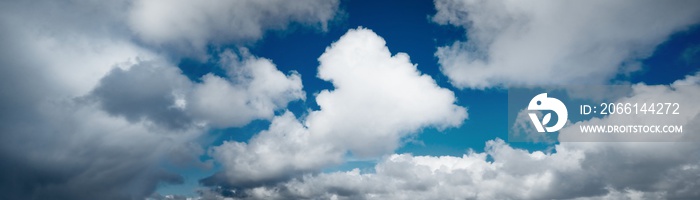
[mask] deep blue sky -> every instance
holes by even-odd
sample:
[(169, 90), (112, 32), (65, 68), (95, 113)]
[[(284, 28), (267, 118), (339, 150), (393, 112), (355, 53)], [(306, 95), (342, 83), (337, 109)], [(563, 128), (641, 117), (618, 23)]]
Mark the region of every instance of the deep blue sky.
[[(332, 89), (332, 84), (316, 78), (318, 63), (317, 59), (331, 43), (339, 39), (347, 30), (361, 26), (371, 29), (386, 40), (388, 48), (392, 53), (405, 52), (422, 73), (430, 75), (440, 86), (454, 91), (458, 99), (457, 104), (468, 108), (469, 117), (461, 127), (440, 131), (433, 129), (425, 129), (413, 139), (419, 142), (410, 142), (398, 149), (397, 153), (411, 153), (415, 155), (447, 155), (460, 156), (470, 148), (479, 152), (483, 151), (486, 141), (498, 138), (507, 140), (507, 92), (502, 89), (474, 90), (460, 90), (451, 86), (445, 76), (441, 74), (434, 54), (438, 46), (450, 45), (453, 41), (466, 39), (463, 29), (450, 26), (442, 26), (431, 22), (430, 17), (436, 12), (432, 1), (408, 0), (399, 4), (392, 1), (358, 0), (341, 2), (341, 9), (345, 11), (345, 16), (330, 25), (327, 32), (300, 27), (294, 27), (289, 30), (268, 32), (263, 39), (249, 47), (253, 55), (271, 59), (283, 73), (295, 70), (301, 74), (307, 97), (305, 102), (298, 101), (290, 104), (289, 109), (299, 116), (303, 115), (307, 109), (317, 109), (314, 94), (324, 89)], [(700, 27), (695, 27), (673, 35), (671, 39), (659, 46), (649, 58), (642, 60), (643, 70), (636, 72), (629, 77), (621, 76), (610, 82), (625, 81), (636, 83), (643, 82), (649, 84), (668, 84), (698, 70), (700, 51), (691, 49), (700, 47)], [(261, 119), (244, 127), (213, 131), (201, 141), (203, 146), (219, 145), (225, 140), (246, 141), (256, 133), (267, 128), (270, 123)], [(210, 170), (186, 169), (174, 169), (185, 174), (186, 185), (161, 187), (160, 192), (166, 194), (192, 194), (189, 188), (196, 187), (198, 179), (203, 178), (215, 172), (217, 168)], [(185, 59), (179, 66), (192, 80), (208, 72), (221, 73), (221, 69), (216, 68), (213, 61), (206, 63)], [(358, 167), (364, 170), (370, 170), (374, 165), (373, 161), (358, 161), (327, 169), (327, 171), (346, 170)], [(546, 150), (554, 144), (511, 143), (510, 146), (532, 150)]]

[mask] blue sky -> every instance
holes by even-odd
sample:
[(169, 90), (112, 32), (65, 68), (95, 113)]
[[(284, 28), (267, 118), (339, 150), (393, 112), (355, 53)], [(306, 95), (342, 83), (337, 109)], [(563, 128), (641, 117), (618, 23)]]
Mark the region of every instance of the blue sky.
[[(700, 132), (700, 103), (700, 6), (697, 1), (660, 2), (557, 1), (463, 0), (406, 1), (334, 0), (276, 1), (179, 1), (125, 0), (96, 4), (89, 1), (50, 1), (0, 2), (0, 27), (7, 31), (0, 38), (0, 146), (0, 199), (245, 199), (631, 199), (700, 198), (700, 147), (694, 142), (643, 143), (625, 142), (559, 142), (563, 135), (575, 134), (574, 125), (629, 123), (648, 123), (644, 117), (570, 117), (571, 124), (552, 136), (553, 142), (509, 142), (509, 88), (558, 86), (625, 85), (636, 89), (617, 101), (670, 101), (682, 104), (682, 114), (670, 121), (684, 125), (689, 137)], [(651, 122), (665, 122), (672, 118), (659, 117)]]

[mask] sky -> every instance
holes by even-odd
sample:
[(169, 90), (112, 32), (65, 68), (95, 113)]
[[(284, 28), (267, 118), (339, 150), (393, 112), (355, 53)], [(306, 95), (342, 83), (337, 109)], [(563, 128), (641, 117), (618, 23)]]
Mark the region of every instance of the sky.
[[(0, 199), (668, 199), (700, 199), (700, 145), (691, 138), (700, 133), (700, 24), (700, 4), (696, 1), (614, 1), (428, 0), (392, 1), (346, 0), (184, 1), (122, 0), (106, 2), (87, 0), (54, 1), (34, 0), (0, 3), (0, 89)], [(564, 128), (542, 140), (534, 130), (526, 130), (526, 136), (536, 136), (532, 141), (509, 140), (512, 99), (518, 88), (583, 86), (585, 91), (568, 96), (595, 101), (602, 95), (610, 102), (676, 102), (682, 106), (678, 116), (634, 116), (624, 115), (571, 117)], [(571, 141), (579, 133), (575, 126), (594, 124), (641, 124), (670, 121), (683, 126), (685, 135), (673, 142), (635, 141), (609, 142), (620, 136), (606, 135), (587, 142)], [(620, 96), (593, 87), (620, 86), (630, 90)]]

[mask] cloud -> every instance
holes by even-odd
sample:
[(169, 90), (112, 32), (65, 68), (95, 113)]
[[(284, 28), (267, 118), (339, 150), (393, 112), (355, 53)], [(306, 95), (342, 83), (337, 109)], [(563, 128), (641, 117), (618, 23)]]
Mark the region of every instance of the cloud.
[[(410, 154), (393, 154), (382, 159), (375, 167), (375, 172), (362, 172), (358, 169), (342, 172), (308, 174), (274, 185), (264, 185), (236, 192), (244, 199), (449, 199), (675, 199), (694, 199), (700, 196), (697, 189), (700, 185), (700, 157), (694, 156), (700, 149), (694, 142), (561, 142), (548, 151), (529, 151), (512, 147), (499, 138), (487, 142), (484, 152), (476, 152), (472, 150), (460, 157), (450, 156), (414, 156)], [(700, 73), (668, 85), (649, 86), (642, 84), (636, 85), (634, 93), (619, 100), (661, 97), (687, 105), (685, 110), (684, 132), (691, 134), (700, 134), (700, 109), (692, 102), (700, 89)], [(607, 117), (600, 119), (596, 118), (578, 123), (589, 123), (597, 121), (604, 123), (630, 122), (631, 117), (621, 118)], [(572, 133), (574, 125), (561, 130), (563, 135)], [(644, 121), (633, 121), (640, 124)]]
[(99, 83), (92, 92), (90, 98), (100, 104), (105, 111), (116, 116), (122, 116), (132, 122), (138, 122), (145, 119), (150, 120), (160, 125), (176, 129), (181, 128), (185, 128), (192, 123), (188, 113), (185, 112), (176, 105), (176, 94), (186, 92), (192, 84), (181, 72), (178, 68), (173, 67), (153, 62), (139, 62), (126, 70), (119, 68), (115, 68), (109, 73), (101, 79)]
[[(357, 169), (350, 171), (309, 175), (284, 183), (274, 186), (264, 186), (244, 191), (253, 199), (283, 199), (287, 198), (308, 199), (320, 198), (335, 199), (498, 199), (558, 198), (553, 196), (543, 196), (543, 192), (549, 190), (548, 186), (555, 181), (556, 173), (578, 170), (578, 164), (583, 157), (581, 152), (558, 149), (558, 154), (548, 155), (541, 152), (529, 152), (510, 147), (501, 140), (494, 140), (487, 143), (485, 153), (470, 152), (461, 157), (443, 156), (438, 157), (426, 156), (413, 156), (409, 154), (394, 154), (381, 161), (375, 168), (376, 173), (362, 173)], [(487, 156), (492, 156), (493, 162), (487, 161)]]
[[(226, 77), (209, 74), (203, 76), (200, 82), (192, 82), (177, 68), (164, 62), (150, 61), (140, 62), (126, 69), (115, 68), (103, 78), (91, 93), (84, 98), (86, 103), (95, 103), (106, 112), (117, 118), (122, 117), (131, 123), (153, 124), (174, 132), (199, 128), (199, 134), (208, 128), (240, 127), (256, 119), (271, 119), (276, 111), (286, 107), (288, 102), (305, 98), (300, 76), (295, 72), (285, 75), (268, 59), (254, 57), (242, 49), (241, 56), (235, 54), (228, 50), (222, 53), (220, 64), (226, 72)], [(248, 148), (233, 145), (238, 143), (226, 143), (211, 152), (213, 157), (229, 165), (239, 166), (244, 165), (244, 170), (232, 171), (222, 175), (238, 184), (256, 184), (284, 175), (291, 162), (294, 166), (293, 170), (306, 172), (310, 169), (318, 169), (334, 159), (342, 157), (338, 154), (330, 154), (325, 150), (314, 154), (309, 146), (308, 136), (303, 133), (286, 136), (302, 126), (290, 112), (274, 119), (270, 131), (262, 133), (253, 140)], [(184, 166), (190, 165), (206, 167), (211, 163), (199, 163), (198, 157), (203, 151), (189, 152), (199, 147), (185, 142), (162, 147), (170, 151), (163, 155), (173, 159), (173, 163)], [(318, 155), (308, 159), (312, 164), (305, 163), (280, 155), (274, 157), (268, 152), (272, 148), (283, 148), (279, 150), (301, 158), (311, 155)], [(287, 160), (278, 162), (282, 165), (274, 165), (276, 160)], [(276, 158), (272, 160), (260, 159), (265, 157)], [(290, 119), (298, 125), (291, 124)], [(296, 148), (300, 151), (291, 151)], [(262, 172), (257, 174), (249, 172)]]
[(508, 85), (579, 84), (604, 84), (618, 74), (625, 74), (639, 69), (639, 60), (649, 56), (657, 45), (666, 40), (672, 33), (684, 30), (689, 26), (700, 22), (700, 7), (696, 1), (676, 1), (672, 2), (644, 1), (617, 2), (603, 1), (577, 1), (553, 2), (458, 0), (435, 0), (435, 6), (438, 12), (432, 19), (439, 24), (452, 25), (465, 28), (468, 40), (456, 42), (449, 46), (440, 47), (436, 53), (443, 73), (448, 77), (453, 85), (460, 88), (483, 88)]
[(3, 121), (2, 149), (0, 155), (3, 159), (0, 195), (4, 199), (50, 198), (55, 199), (113, 199), (136, 198), (150, 194), (159, 183), (181, 183), (183, 178), (160, 167), (157, 163), (169, 161), (162, 156), (171, 154), (169, 147), (177, 146), (198, 136), (201, 130), (191, 129), (175, 132), (141, 123), (132, 123), (122, 118), (112, 117), (95, 106), (62, 100), (37, 105), (42, 111), (25, 110), (26, 114), (15, 121)]
[[(269, 60), (244, 53), (242, 49), (236, 54), (224, 50), (219, 65), (229, 73), (221, 76), (207, 75), (200, 82), (187, 79), (169, 58), (175, 56), (135, 41), (135, 34), (128, 24), (132, 3), (123, 1), (100, 2), (88, 1), (28, 1), (16, 2), (2, 1), (0, 5), (0, 25), (3, 31), (0, 41), (3, 45), (0, 49), (0, 159), (0, 199), (138, 199), (151, 195), (158, 185), (182, 183), (184, 178), (165, 169), (165, 165), (208, 167), (209, 163), (200, 161), (199, 157), (204, 151), (198, 142), (202, 133), (213, 127), (241, 126), (254, 119), (272, 119), (276, 110), (283, 110), (288, 102), (304, 98), (300, 77), (297, 73), (284, 74)], [(259, 20), (261, 32), (272, 27)], [(228, 89), (215, 93), (205, 89)]]
[[(103, 27), (102, 23), (109, 24), (116, 14), (107, 8), (119, 3), (109, 3), (94, 5), (87, 2), (76, 2), (70, 6), (52, 1), (46, 2), (1, 2), (0, 26), (5, 31), (0, 39), (3, 44), (0, 50), (0, 97), (0, 160), (0, 199), (116, 199), (135, 198), (150, 194), (158, 183), (176, 183), (182, 181), (180, 176), (158, 167), (157, 163), (167, 161), (159, 156), (169, 153), (162, 147), (180, 143), (196, 136), (197, 130), (189, 129), (168, 134), (164, 130), (141, 123), (131, 123), (122, 118), (114, 118), (95, 105), (74, 99), (90, 92), (100, 79), (114, 67), (130, 63), (138, 58), (149, 59), (155, 54), (125, 40), (114, 38), (118, 28)], [(89, 19), (85, 18), (91, 11), (104, 14)], [(73, 10), (61, 10), (68, 7)]]
[(408, 54), (400, 53), (392, 56), (383, 39), (369, 29), (360, 28), (350, 31), (329, 47), (319, 58), (319, 78), (332, 82), (335, 89), (331, 91), (323, 90), (315, 98), (321, 110), (310, 113), (305, 123), (312, 132), (350, 150), (355, 154), (361, 156), (375, 156), (392, 151), (398, 147), (400, 138), (426, 127), (436, 127), (440, 129), (459, 126), (467, 117), (466, 108), (455, 105), (456, 99), (452, 91), (439, 87), (431, 77), (418, 71), (415, 65), (411, 63)]
[(325, 90), (315, 96), (321, 110), (312, 111), (300, 122), (289, 112), (274, 119), (270, 128), (258, 134), (247, 143), (237, 142), (227, 142), (220, 146), (212, 148), (211, 155), (225, 167), (221, 173), (203, 180), (206, 185), (221, 185), (240, 190), (257, 186), (272, 184), (307, 173), (314, 173), (327, 166), (340, 163), (348, 151), (354, 156), (363, 157), (381, 156), (394, 150), (399, 146), (400, 139), (416, 132), (422, 128), (435, 127), (442, 129), (459, 126), (467, 117), (466, 108), (455, 105), (454, 93), (438, 86), (430, 76), (421, 74), (410, 61), (407, 54), (401, 53), (392, 56), (385, 44), (384, 40), (369, 29), (360, 28), (349, 31), (336, 42), (326, 49), (325, 53), (320, 56), (319, 78), (332, 82), (335, 88), (331, 91)]
[[(279, 185), (257, 187), (239, 192), (251, 199), (274, 199), (303, 198), (344, 199), (516, 199), (613, 199), (636, 196), (640, 199), (651, 198), (695, 198), (699, 195), (696, 191), (698, 184), (698, 160), (678, 155), (683, 153), (691, 154), (699, 149), (687, 145), (679, 147), (672, 143), (621, 144), (622, 146), (606, 145), (595, 148), (583, 148), (575, 145), (561, 144), (556, 146), (556, 153), (532, 152), (511, 147), (499, 139), (487, 142), (486, 153), (477, 153), (471, 152), (461, 157), (445, 156), (413, 156), (409, 154), (395, 154), (380, 162), (375, 168), (376, 173), (362, 173), (357, 169), (345, 172), (324, 173), (316, 175), (307, 175)], [(651, 149), (673, 149), (674, 151), (655, 152)], [(489, 155), (494, 161), (486, 160)], [(646, 151), (633, 151), (642, 149)]]
[(267, 30), (282, 30), (294, 23), (319, 26), (325, 30), (329, 23), (337, 14), (339, 0), (313, 0), (291, 1), (277, 0), (251, 1), (233, 1), (219, 0), (189, 1), (183, 0), (162, 2), (164, 1), (139, 0), (134, 2), (130, 10), (128, 23), (130, 28), (146, 43), (172, 48), (184, 53), (201, 53), (206, 50), (207, 45), (212, 44), (244, 43), (260, 39)]
[(148, 61), (135, 64), (127, 69), (115, 68), (104, 77), (88, 97), (97, 102), (108, 112), (114, 115), (122, 116), (133, 122), (146, 119), (170, 128), (183, 128), (195, 125), (221, 128), (243, 126), (256, 119), (271, 119), (274, 115), (274, 111), (284, 108), (288, 102), (305, 98), (300, 76), (296, 71), (286, 75), (277, 70), (276, 66), (268, 59), (255, 57), (244, 52), (242, 58), (227, 50), (220, 55), (221, 59), (220, 65), (227, 71), (228, 77), (222, 77), (211, 74), (203, 75), (201, 83), (192, 82), (177, 68), (165, 62)]
[(204, 185), (229, 184), (233, 187), (249, 187), (282, 181), (299, 174), (314, 172), (328, 165), (340, 163), (344, 152), (331, 144), (314, 141), (312, 134), (295, 117), (292, 113), (287, 111), (282, 115), (274, 118), (268, 130), (260, 132), (247, 143), (237, 142), (227, 142), (211, 149), (210, 155), (226, 167), (224, 171), (210, 178), (203, 180)]
[(229, 51), (222, 52), (220, 64), (227, 71), (228, 79), (210, 74), (203, 76), (201, 84), (196, 84), (186, 103), (187, 110), (192, 112), (192, 115), (203, 119), (211, 125), (217, 127), (242, 126), (255, 119), (269, 119), (273, 117), (275, 111), (286, 107), (288, 102), (305, 98), (300, 75), (294, 71), (287, 75), (278, 70), (274, 64), (268, 59), (255, 57), (249, 54), (244, 50), (241, 57)]
[[(69, 62), (60, 62), (64, 57), (53, 56), (45, 57), (41, 54), (25, 53), (35, 51), (32, 40), (19, 40), (26, 43), (19, 43), (9, 36), (19, 32), (9, 29), (8, 33), (1, 40), (8, 41), (2, 49), (9, 48), (14, 50), (0, 53), (2, 95), (0, 107), (4, 111), (0, 115), (0, 159), (4, 160), (0, 166), (0, 199), (114, 199), (137, 198), (151, 193), (159, 183), (176, 183), (181, 181), (179, 175), (173, 174), (159, 167), (158, 163), (168, 161), (160, 156), (168, 154), (166, 146), (173, 146), (196, 137), (198, 130), (188, 129), (172, 132), (143, 123), (132, 123), (123, 118), (113, 117), (94, 104), (78, 100), (70, 94), (79, 93), (87, 86), (73, 83), (82, 82), (86, 84), (99, 82), (99, 72), (110, 66), (93, 65), (94, 69), (80, 70), (84, 65), (73, 65)], [(70, 78), (61, 76), (69, 73), (65, 71), (70, 71), (72, 77), (85, 77), (98, 76), (96, 79), (83, 79), (72, 82), (62, 82)], [(72, 54), (72, 48), (64, 48), (65, 52), (57, 52), (56, 54)], [(98, 55), (86, 60), (99, 59)], [(121, 57), (126, 61), (134, 57)], [(36, 41), (41, 41), (45, 37), (38, 37)], [(103, 55), (109, 58), (116, 55)], [(110, 62), (105, 59), (100, 62)]]

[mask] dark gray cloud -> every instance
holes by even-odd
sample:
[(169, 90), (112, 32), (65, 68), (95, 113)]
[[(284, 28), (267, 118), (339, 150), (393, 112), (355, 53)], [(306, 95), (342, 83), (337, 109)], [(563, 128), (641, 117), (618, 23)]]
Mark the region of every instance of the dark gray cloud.
[[(153, 168), (151, 158), (141, 152), (136, 151), (125, 153), (119, 148), (106, 149), (95, 146), (86, 146), (83, 148), (92, 148), (91, 153), (80, 152), (75, 150), (67, 151), (56, 147), (45, 148), (40, 151), (33, 150), (32, 154), (41, 154), (45, 151), (61, 152), (58, 154), (73, 154), (74, 158), (53, 159), (49, 158), (28, 158), (24, 157), (18, 158), (18, 155), (9, 155), (5, 153), (1, 156), (3, 162), (0, 166), (2, 178), (0, 182), (0, 198), (5, 199), (135, 199), (150, 194), (160, 182), (173, 184), (182, 183), (182, 179), (179, 175), (168, 172), (161, 169)], [(12, 151), (30, 151), (32, 150), (16, 149)], [(49, 157), (57, 153), (46, 153)], [(2, 152), (9, 152), (6, 148)]]
[(97, 102), (101, 105), (104, 110), (114, 115), (122, 116), (132, 122), (137, 122), (146, 118), (151, 120), (160, 125), (175, 129), (179, 129), (186, 128), (192, 124), (192, 119), (181, 107), (176, 106), (177, 96), (179, 92), (183, 96), (187, 91), (191, 84), (187, 78), (181, 75), (181, 71), (176, 68), (170, 67), (157, 67), (157, 63), (149, 62), (142, 62), (130, 67), (127, 71), (120, 68), (115, 68), (100, 80), (99, 84), (88, 98)]
[(149, 128), (138, 123), (130, 123), (109, 116), (95, 105), (74, 99), (88, 92), (107, 70), (120, 62), (142, 53), (139, 48), (109, 39), (114, 36), (112, 31), (119, 27), (110, 27), (113, 13), (108, 8), (118, 3), (92, 4), (88, 2), (29, 1), (23, 2), (11, 2), (3, 1), (0, 5), (0, 26), (2, 30), (0, 53), (0, 132), (0, 199), (131, 199), (150, 194), (158, 183), (177, 183), (182, 181), (179, 175), (170, 173), (154, 164), (165, 160), (157, 155), (165, 153), (161, 146), (171, 145), (195, 135), (191, 130), (182, 131), (167, 142), (163, 129)]

